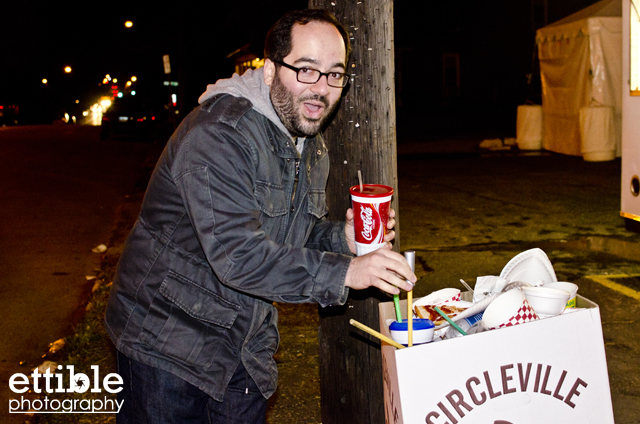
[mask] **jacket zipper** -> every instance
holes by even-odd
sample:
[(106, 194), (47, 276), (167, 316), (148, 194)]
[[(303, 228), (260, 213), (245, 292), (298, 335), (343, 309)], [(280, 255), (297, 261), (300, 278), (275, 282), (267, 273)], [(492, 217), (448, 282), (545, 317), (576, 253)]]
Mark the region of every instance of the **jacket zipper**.
[(300, 160), (296, 158), (295, 163), (295, 174), (293, 190), (291, 200), (291, 207), (290, 211), (294, 213), (294, 200), (296, 195), (297, 187), (299, 179), (300, 164)]

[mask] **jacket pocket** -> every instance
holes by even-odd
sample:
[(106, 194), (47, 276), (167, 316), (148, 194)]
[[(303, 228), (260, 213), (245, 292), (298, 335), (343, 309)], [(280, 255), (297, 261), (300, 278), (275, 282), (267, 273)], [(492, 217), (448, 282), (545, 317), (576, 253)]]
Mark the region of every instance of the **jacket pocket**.
[(229, 332), (238, 315), (240, 307), (225, 300), (219, 296), (203, 289), (188, 279), (170, 271), (151, 303), (148, 313), (143, 322), (139, 338), (143, 342), (151, 346), (159, 352), (188, 364), (203, 368), (207, 368), (215, 357), (222, 343), (232, 343)]
[(284, 190), (280, 187), (263, 181), (256, 181), (255, 196), (260, 206), (262, 212), (266, 214), (270, 217), (275, 217), (283, 215), (287, 213), (287, 202)]
[(324, 190), (315, 190), (311, 189), (308, 194), (308, 212), (317, 218), (321, 218), (328, 214), (328, 208), (326, 202), (326, 194)]
[(255, 196), (261, 211), (259, 220), (263, 230), (266, 235), (273, 240), (278, 240), (283, 222), (282, 218), (288, 213), (287, 202), (286, 196), (284, 191), (281, 186), (276, 186), (267, 182), (257, 181), (255, 189)]
[(278, 317), (276, 308), (272, 305), (266, 305), (269, 311), (257, 332), (247, 343), (246, 350), (249, 354), (245, 358), (247, 367), (263, 370), (267, 370), (268, 375), (258, 372), (255, 378), (257, 384), (275, 390), (277, 383), (277, 366), (273, 356), (276, 352), (280, 341), (280, 338), (277, 326)]

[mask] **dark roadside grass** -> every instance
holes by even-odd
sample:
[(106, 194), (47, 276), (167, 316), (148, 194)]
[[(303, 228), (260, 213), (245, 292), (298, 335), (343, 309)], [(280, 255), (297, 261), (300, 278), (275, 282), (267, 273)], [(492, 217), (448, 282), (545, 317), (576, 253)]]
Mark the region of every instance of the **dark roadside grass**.
[[(109, 374), (117, 372), (115, 348), (106, 332), (103, 321), (106, 305), (118, 260), (128, 234), (137, 217), (146, 185), (161, 150), (159, 145), (141, 168), (141, 174), (134, 187), (133, 194), (128, 197), (118, 213), (107, 247), (107, 251), (101, 254), (100, 268), (96, 272), (92, 293), (88, 301), (85, 313), (70, 335), (66, 337), (64, 349), (56, 354), (43, 356), (42, 361), (51, 360), (62, 366), (64, 371), (63, 387), (69, 387), (67, 365), (73, 365), (75, 373), (87, 374), (93, 383), (93, 366), (99, 366), (100, 389), (103, 378)], [(267, 414), (267, 424), (313, 424), (321, 422), (320, 405), (320, 383), (318, 363), (318, 337), (319, 318), (316, 304), (293, 305), (289, 304), (276, 304), (279, 314), (280, 346), (275, 356), (279, 371), (278, 391), (271, 397)], [(59, 414), (34, 414), (33, 418), (24, 421), (37, 424), (116, 423), (116, 413)], [(96, 407), (107, 398), (115, 402), (117, 395), (108, 393), (103, 390), (99, 393), (92, 393), (89, 389), (84, 393), (48, 394), (49, 400), (55, 399), (76, 401), (80, 407), (87, 407), (93, 400)]]
[[(102, 388), (102, 380), (107, 374), (116, 372), (115, 355), (115, 350), (106, 333), (103, 323), (104, 312), (112, 279), (111, 266), (106, 267), (103, 263), (102, 269), (96, 277), (93, 293), (87, 306), (87, 311), (71, 335), (65, 339), (65, 346), (57, 363), (63, 366), (64, 371), (63, 387), (70, 387), (69, 374), (66, 370), (68, 365), (73, 365), (75, 373), (85, 373), (93, 383), (93, 372), (90, 366), (99, 366), (100, 388)], [(51, 414), (35, 414), (35, 423), (42, 424), (91, 423), (115, 423), (116, 416), (112, 413), (55, 413)], [(85, 393), (61, 394), (52, 393), (48, 395), (50, 401), (57, 399), (64, 405), (70, 405), (69, 401), (75, 402), (76, 409), (90, 408), (92, 401), (97, 408), (105, 403), (105, 397), (115, 402), (116, 394), (110, 394), (103, 390), (99, 393), (92, 393), (88, 389)], [(113, 254), (106, 254), (106, 260), (113, 259)]]
[[(277, 304), (281, 336), (280, 347), (275, 357), (279, 370), (279, 383), (277, 393), (270, 399), (267, 420), (268, 424), (308, 424), (321, 422), (320, 409), (320, 385), (318, 367), (318, 344), (317, 333), (319, 322), (317, 306), (310, 304), (299, 305)], [(66, 365), (74, 365), (74, 373), (84, 373), (92, 380), (93, 374), (91, 366), (99, 365), (100, 382), (108, 374), (117, 372), (115, 354), (115, 349), (106, 332), (103, 322), (104, 313), (115, 268), (122, 247), (112, 247), (104, 254), (101, 270), (97, 276), (95, 290), (90, 299), (86, 313), (73, 334), (66, 338), (66, 344), (58, 363), (66, 370)], [(116, 423), (116, 413), (82, 413), (80, 414), (35, 414), (35, 424), (105, 423)], [(81, 407), (87, 407), (93, 400), (100, 407), (106, 398), (116, 401), (116, 395), (107, 393), (103, 390), (99, 393), (89, 392), (58, 395), (54, 393), (49, 395), (49, 400), (58, 399), (62, 402), (66, 399), (76, 400)], [(68, 375), (66, 371), (63, 387), (69, 387)]]
[[(102, 381), (108, 374), (117, 372), (115, 347), (108, 336), (104, 324), (104, 314), (117, 263), (129, 231), (135, 221), (147, 181), (157, 156), (153, 154), (143, 168), (143, 176), (136, 184), (133, 194), (127, 197), (117, 214), (116, 221), (111, 233), (106, 252), (101, 254), (100, 266), (96, 273), (91, 294), (87, 303), (85, 313), (70, 335), (66, 336), (64, 349), (53, 360), (65, 370), (63, 387), (70, 387), (68, 365), (72, 365), (75, 373), (87, 374), (92, 384), (94, 373), (91, 366), (99, 366), (99, 389), (103, 388)], [(35, 414), (35, 424), (105, 423), (116, 423), (116, 414), (112, 413)], [(76, 402), (76, 410), (86, 408), (93, 403), (96, 407), (103, 406), (106, 398), (115, 403), (117, 396), (102, 390), (97, 394), (88, 390), (82, 393), (49, 394), (49, 400), (58, 399), (62, 402), (66, 400)], [(114, 407), (107, 410), (113, 411)]]

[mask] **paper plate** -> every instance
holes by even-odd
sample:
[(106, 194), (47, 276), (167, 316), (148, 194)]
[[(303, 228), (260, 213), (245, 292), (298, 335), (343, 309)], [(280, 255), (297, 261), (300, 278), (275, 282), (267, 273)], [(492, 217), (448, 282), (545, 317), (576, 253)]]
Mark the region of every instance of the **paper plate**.
[(511, 259), (503, 269), (500, 276), (508, 281), (520, 281), (529, 283), (535, 285), (540, 282), (545, 283), (557, 282), (557, 278), (553, 267), (546, 254), (539, 247), (522, 252)]
[[(453, 301), (444, 303), (444, 304), (456, 307), (464, 310), (457, 315), (450, 317), (454, 322), (458, 320), (458, 315), (465, 314), (463, 317), (470, 316), (466, 314), (467, 310), (474, 307), (474, 305), (472, 302), (462, 301)], [(416, 316), (415, 312), (415, 308), (418, 306), (435, 305), (432, 303), (419, 303), (415, 302), (417, 303), (413, 303), (413, 308), (414, 316)], [(444, 327), (449, 326), (449, 322), (445, 321), (435, 326), (437, 330)], [(437, 306), (442, 306), (441, 304)]]
[(429, 295), (417, 299), (412, 303), (413, 307), (417, 306), (430, 305), (439, 305), (450, 302), (455, 301), (460, 301), (461, 297), (461, 293), (459, 289), (450, 288), (446, 288), (430, 293)]

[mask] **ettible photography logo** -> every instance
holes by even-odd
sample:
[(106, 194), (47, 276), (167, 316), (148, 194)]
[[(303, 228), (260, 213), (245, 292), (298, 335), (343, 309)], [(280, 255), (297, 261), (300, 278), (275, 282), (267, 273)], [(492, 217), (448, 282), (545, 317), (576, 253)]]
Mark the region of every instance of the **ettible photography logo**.
[[(53, 373), (49, 367), (43, 374), (36, 368), (29, 376), (21, 373), (13, 374), (9, 380), (9, 387), (12, 392), (20, 396), (9, 400), (9, 413), (119, 413), (124, 401), (119, 402), (107, 394), (116, 394), (122, 390), (123, 380), (117, 373), (110, 373), (100, 380), (98, 364), (90, 366), (93, 372), (91, 377), (83, 373), (75, 373), (73, 365), (66, 365), (66, 371), (68, 375), (68, 387), (64, 387), (64, 370), (62, 365), (58, 365), (56, 369), (63, 372)], [(83, 399), (73, 398), (73, 393), (84, 393), (89, 392), (93, 394), (90, 398)], [(38, 397), (24, 396), (28, 393), (33, 393)], [(104, 396), (97, 395), (105, 392)], [(53, 398), (48, 397), (55, 393)]]

